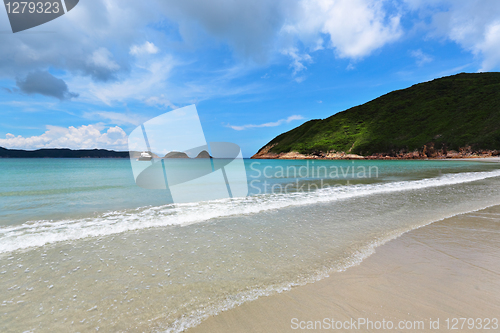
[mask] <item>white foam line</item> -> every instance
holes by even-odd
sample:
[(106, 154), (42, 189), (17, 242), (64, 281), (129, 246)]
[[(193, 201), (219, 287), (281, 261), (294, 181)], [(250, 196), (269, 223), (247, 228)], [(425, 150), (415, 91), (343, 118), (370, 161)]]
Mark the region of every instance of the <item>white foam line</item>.
[(98, 217), (75, 220), (64, 220), (55, 222), (47, 221), (42, 221), (27, 223), (20, 225), (0, 228), (0, 253), (41, 246), (52, 243), (81, 239), (88, 237), (100, 237), (135, 230), (172, 225), (186, 225), (206, 221), (214, 218), (257, 213), (277, 209), (352, 198), (362, 196), (459, 184), (500, 176), (500, 169), (489, 172), (474, 172), (455, 174), (450, 174), (437, 178), (369, 185), (357, 185), (328, 188), (306, 193), (299, 192), (290, 194), (271, 194), (240, 198), (153, 207), (148, 207), (138, 211), (110, 212)]

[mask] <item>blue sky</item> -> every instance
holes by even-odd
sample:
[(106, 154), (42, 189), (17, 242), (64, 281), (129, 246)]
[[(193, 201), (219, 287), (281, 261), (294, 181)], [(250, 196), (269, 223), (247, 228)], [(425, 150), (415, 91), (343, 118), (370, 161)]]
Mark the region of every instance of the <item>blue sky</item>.
[(33, 149), (48, 147), (127, 149), (127, 134), (146, 120), (180, 107), (196, 104), (207, 141), (227, 141), (239, 144), (245, 157), (249, 157), (274, 137), (311, 119), (323, 118), (368, 101), (388, 92), (439, 77), (465, 72), (498, 71), (500, 66), (500, 0), (401, 0), (397, 1), (343, 0), (163, 0), (142, 2), (127, 0), (82, 0), (71, 12), (44, 25), (16, 34), (11, 33), (6, 11), (0, 9), (0, 146), (8, 148)]

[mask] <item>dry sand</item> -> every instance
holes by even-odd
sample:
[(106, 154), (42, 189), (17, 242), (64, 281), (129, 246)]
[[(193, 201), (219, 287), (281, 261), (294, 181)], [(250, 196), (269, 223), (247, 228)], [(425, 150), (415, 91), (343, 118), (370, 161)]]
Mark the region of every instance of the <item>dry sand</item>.
[[(330, 277), (316, 283), (295, 288), (288, 292), (258, 299), (210, 318), (195, 328), (188, 330), (189, 333), (208, 332), (294, 332), (303, 330), (295, 329), (303, 320), (302, 327), (307, 327), (308, 321), (320, 321), (324, 331), (333, 329), (325, 329), (324, 320), (356, 321), (360, 318), (371, 320), (374, 326), (383, 320), (392, 322), (394, 326), (393, 332), (405, 331), (410, 332), (438, 331), (499, 332), (492, 323), (489, 330), (478, 329), (478, 320), (472, 330), (465, 324), (464, 329), (447, 330), (446, 318), (483, 318), (482, 323), (486, 324), (485, 318), (500, 318), (500, 205), (482, 211), (455, 217), (412, 231), (378, 248), (375, 253), (359, 265), (338, 273), (333, 273)], [(342, 329), (336, 331), (380, 332), (388, 330), (363, 327), (357, 326), (355, 331)], [(418, 326), (422, 321), (425, 329), (397, 329), (396, 324), (410, 325)], [(430, 322), (438, 319), (440, 329), (429, 330)], [(459, 320), (458, 329), (463, 324)]]

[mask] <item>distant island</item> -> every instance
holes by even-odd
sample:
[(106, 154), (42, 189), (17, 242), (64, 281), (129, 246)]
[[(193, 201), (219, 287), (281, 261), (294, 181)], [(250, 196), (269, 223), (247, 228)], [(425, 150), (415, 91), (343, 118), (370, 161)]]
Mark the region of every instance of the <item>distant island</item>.
[(129, 158), (130, 156), (128, 151), (115, 151), (102, 149), (82, 150), (74, 150), (65, 148), (57, 149), (42, 149), (30, 151), (26, 150), (7, 149), (0, 147), (0, 158)]
[[(170, 152), (164, 156), (165, 159), (178, 158), (190, 158), (187, 154), (183, 152), (173, 151), (171, 152)], [(212, 158), (207, 151), (203, 150), (195, 157), (196, 159), (203, 158)]]
[(176, 158), (189, 158), (189, 157), (186, 153), (182, 152), (173, 151), (168, 153), (164, 156), (165, 159)]
[(391, 92), (362, 105), (354, 107), (325, 119), (311, 120), (292, 130), (277, 136), (258, 151), (252, 158), (275, 159), (398, 159), (457, 158), (500, 155), (500, 72), (488, 73), (462, 73), (414, 85), (408, 88)]

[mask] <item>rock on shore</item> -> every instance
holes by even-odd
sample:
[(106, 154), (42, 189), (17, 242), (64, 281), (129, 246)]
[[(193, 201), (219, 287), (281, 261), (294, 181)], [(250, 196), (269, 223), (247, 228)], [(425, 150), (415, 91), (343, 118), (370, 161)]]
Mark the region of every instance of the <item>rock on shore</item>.
[(349, 153), (332, 151), (324, 152), (319, 151), (311, 154), (304, 154), (293, 151), (279, 154), (270, 152), (273, 145), (266, 146), (250, 158), (254, 159), (316, 159), (349, 160), (361, 159), (376, 160), (399, 160), (422, 159), (449, 159), (472, 158), (499, 156), (500, 151), (496, 150), (473, 150), (470, 146), (461, 148), (457, 151), (444, 148), (439, 149), (435, 149), (434, 144), (430, 143), (417, 150), (409, 152), (405, 150), (377, 153), (367, 156), (363, 156)]

